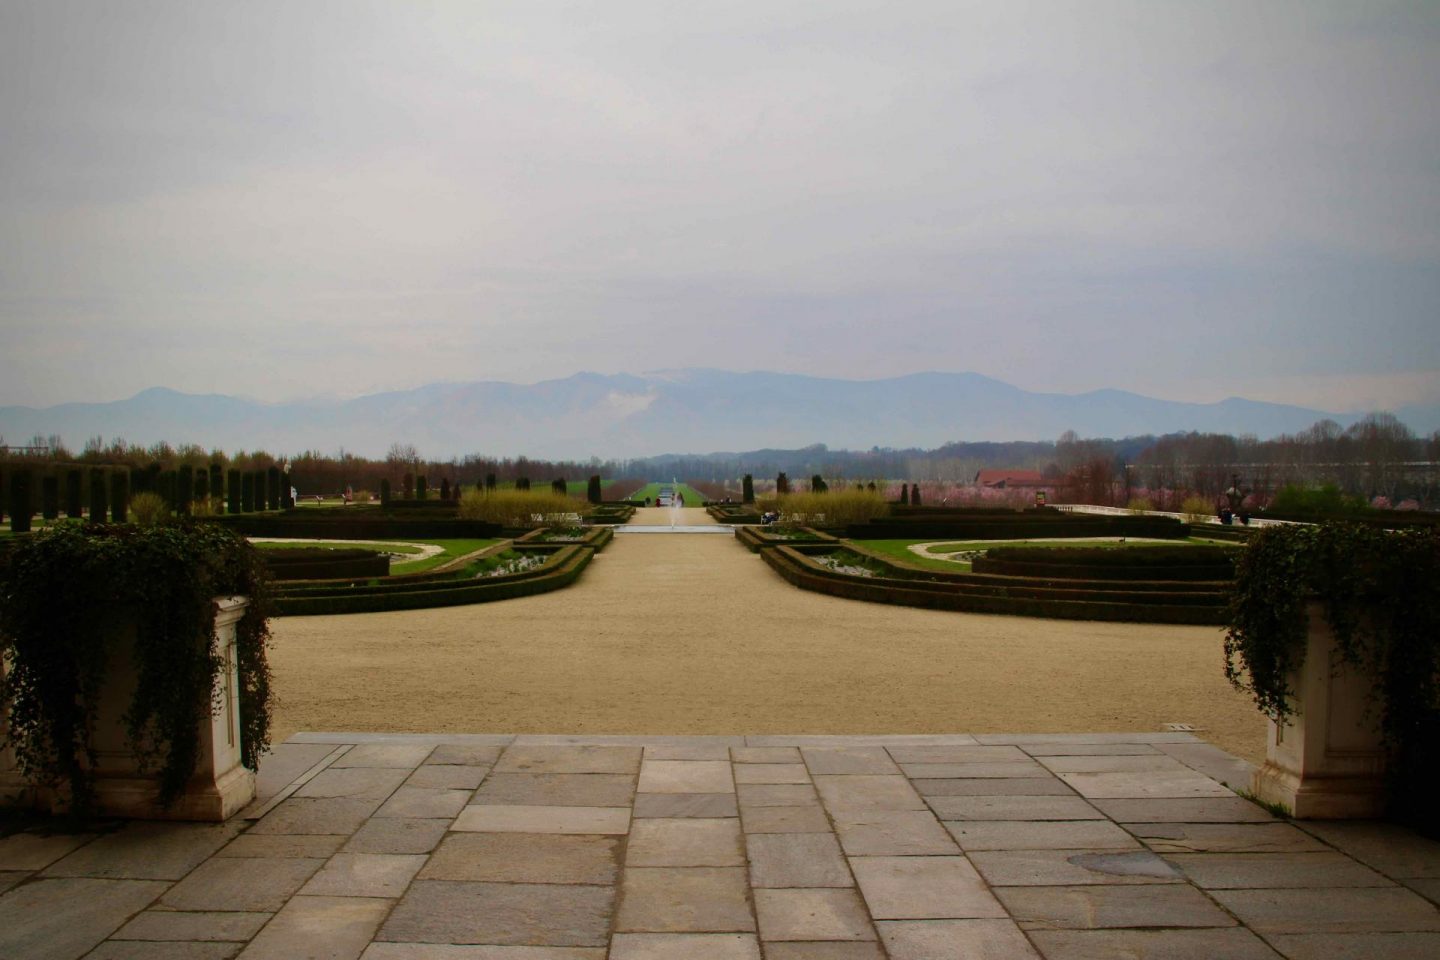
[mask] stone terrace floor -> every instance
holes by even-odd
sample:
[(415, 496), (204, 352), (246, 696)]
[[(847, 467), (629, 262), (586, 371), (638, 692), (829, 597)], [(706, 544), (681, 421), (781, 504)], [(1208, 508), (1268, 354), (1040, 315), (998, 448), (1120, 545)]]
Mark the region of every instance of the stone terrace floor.
[(362, 958), (366, 960), (760, 960), (938, 960), (942, 958), (1432, 958), (1440, 956), (1440, 845), (1386, 824), (1278, 821), (1222, 784), (1248, 783), (1248, 766), (1188, 734), (838, 737), (551, 737), (300, 734), (280, 746), (261, 769), (260, 800), (224, 825), (130, 823), (97, 835), (19, 833), (0, 841), (0, 958)]

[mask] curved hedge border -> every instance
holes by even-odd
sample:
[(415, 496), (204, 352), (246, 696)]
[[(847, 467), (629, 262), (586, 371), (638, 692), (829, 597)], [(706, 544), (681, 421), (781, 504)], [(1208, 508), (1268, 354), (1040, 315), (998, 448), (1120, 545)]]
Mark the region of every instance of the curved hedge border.
[(587, 515), (587, 522), (591, 524), (604, 524), (609, 525), (626, 523), (635, 513), (636, 505), (628, 502), (606, 502), (592, 506)]
[(514, 539), (516, 546), (557, 546), (575, 545), (591, 547), (597, 550), (602, 549), (614, 538), (613, 528), (607, 525), (589, 527), (582, 537), (574, 540), (562, 539), (545, 539), (550, 531), (543, 528), (534, 530)]
[(781, 546), (811, 543), (838, 543), (837, 538), (809, 527), (798, 528), (795, 532), (801, 536), (784, 536), (776, 533), (773, 527), (765, 526), (740, 526), (735, 531), (735, 538), (751, 552), (758, 552), (762, 549)]
[(1150, 583), (1144, 590), (1128, 583), (1123, 591), (1095, 581), (1061, 581), (1062, 586), (1029, 579), (911, 571), (880, 556), (846, 543), (845, 548), (888, 569), (896, 576), (860, 577), (838, 573), (820, 565), (807, 554), (834, 553), (833, 544), (783, 546), (759, 551), (764, 561), (795, 586), (844, 598), (934, 609), (1072, 619), (1207, 625), (1222, 625), (1226, 619), (1225, 593), (1194, 589), (1169, 589), (1191, 585)]
[(276, 614), (287, 616), (375, 612), (483, 603), (532, 595), (562, 588), (574, 582), (594, 555), (596, 550), (585, 546), (568, 545), (555, 550), (545, 564), (536, 569), (480, 580), (393, 584), (339, 591), (325, 591), (315, 596), (292, 593), (276, 598)]

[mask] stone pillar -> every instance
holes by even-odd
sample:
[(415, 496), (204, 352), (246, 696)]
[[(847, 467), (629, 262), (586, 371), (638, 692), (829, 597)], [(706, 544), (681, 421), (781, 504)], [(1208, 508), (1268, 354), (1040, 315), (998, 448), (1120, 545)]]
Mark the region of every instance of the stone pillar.
[(158, 776), (139, 772), (125, 734), (123, 717), (134, 693), (135, 674), (129, 651), (122, 642), (112, 654), (109, 679), (101, 696), (94, 740), (96, 750), (95, 789), (98, 812), (103, 815), (150, 819), (221, 821), (240, 811), (255, 797), (254, 773), (242, 765), (238, 673), (236, 657), (236, 626), (249, 602), (245, 597), (217, 598), (216, 637), (224, 661), (214, 698), (214, 711), (202, 729), (196, 772), (182, 795), (167, 809), (157, 804)]
[(1308, 630), (1303, 665), (1287, 680), (1294, 692), (1294, 714), (1282, 725), (1268, 722), (1266, 763), (1255, 773), (1252, 790), (1260, 800), (1285, 806), (1298, 819), (1332, 819), (1373, 818), (1383, 814), (1385, 806), (1385, 756), (1373, 703), (1373, 678), (1362, 670), (1342, 662), (1333, 632), (1318, 601), (1307, 605)]

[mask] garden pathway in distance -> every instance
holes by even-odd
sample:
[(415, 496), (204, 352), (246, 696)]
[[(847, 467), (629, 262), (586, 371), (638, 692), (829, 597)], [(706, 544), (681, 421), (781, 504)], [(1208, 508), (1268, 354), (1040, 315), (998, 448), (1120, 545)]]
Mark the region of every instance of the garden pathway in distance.
[[(1167, 722), (1192, 723), (1212, 743), (1253, 762), (1263, 755), (1264, 719), (1223, 677), (1219, 628), (1052, 620), (924, 610), (841, 599), (793, 588), (728, 535), (617, 536), (570, 589), (490, 604), (401, 612), (273, 620), (278, 740), (301, 729), (399, 732), (668, 734), (833, 734), (1160, 731)], [(640, 521), (669, 525), (668, 509), (638, 513)], [(711, 524), (703, 509), (685, 509), (683, 524)]]

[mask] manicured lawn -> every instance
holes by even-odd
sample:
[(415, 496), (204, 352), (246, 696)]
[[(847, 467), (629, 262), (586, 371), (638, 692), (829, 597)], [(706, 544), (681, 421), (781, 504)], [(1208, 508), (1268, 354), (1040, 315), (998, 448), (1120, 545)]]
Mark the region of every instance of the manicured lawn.
[[(677, 489), (684, 498), (687, 506), (699, 507), (704, 501), (706, 497), (687, 485), (682, 483), (677, 485), (671, 484), (672, 488)], [(632, 493), (624, 499), (635, 500), (643, 500), (648, 497), (653, 504), (659, 495), (662, 484), (657, 482), (647, 485)]]

